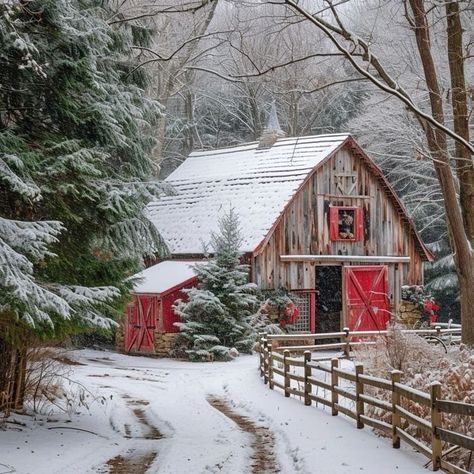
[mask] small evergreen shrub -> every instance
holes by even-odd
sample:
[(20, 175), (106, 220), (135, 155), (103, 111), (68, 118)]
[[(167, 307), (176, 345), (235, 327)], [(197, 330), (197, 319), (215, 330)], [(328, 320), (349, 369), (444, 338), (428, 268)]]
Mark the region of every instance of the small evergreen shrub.
[(240, 263), (240, 247), (242, 242), (238, 217), (232, 209), (219, 220), (219, 232), (212, 235), (211, 244), (215, 256), (208, 262), (195, 266), (199, 282), (198, 287), (188, 290), (188, 301), (179, 300), (174, 308), (182, 322), (175, 323), (179, 328), (188, 345), (186, 354), (190, 360), (230, 360), (235, 354), (234, 348), (242, 352), (250, 352), (255, 342), (256, 333), (250, 322), (257, 306), (257, 286), (248, 282), (249, 266)]

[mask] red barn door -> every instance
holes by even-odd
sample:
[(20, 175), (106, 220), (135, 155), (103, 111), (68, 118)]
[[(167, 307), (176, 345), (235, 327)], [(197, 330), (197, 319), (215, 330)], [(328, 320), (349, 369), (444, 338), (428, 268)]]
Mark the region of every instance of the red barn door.
[(349, 329), (354, 331), (361, 330), (384, 330), (390, 318), (390, 310), (388, 294), (388, 271), (386, 266), (347, 266), (345, 270), (346, 302), (347, 307), (348, 325)]
[(127, 311), (125, 338), (125, 350), (128, 352), (154, 352), (155, 332), (158, 307), (158, 297), (147, 295), (135, 296), (133, 303), (128, 306)]

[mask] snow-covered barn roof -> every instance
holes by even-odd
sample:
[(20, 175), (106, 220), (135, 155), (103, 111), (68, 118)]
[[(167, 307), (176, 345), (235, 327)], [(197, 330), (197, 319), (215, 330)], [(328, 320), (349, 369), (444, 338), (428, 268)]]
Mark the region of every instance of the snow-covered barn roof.
[(343, 146), (347, 144), (363, 159), (373, 172), (407, 224), (414, 237), (419, 252), (427, 260), (433, 259), (418, 234), (402, 203), (379, 169), (363, 151), (349, 134), (328, 134), (294, 138), (278, 138), (271, 147), (262, 148), (257, 141), (239, 146), (209, 151), (194, 152), (165, 180), (176, 189), (176, 194), (163, 197), (150, 203), (147, 210), (149, 217), (161, 234), (173, 255), (194, 255), (204, 253), (204, 244), (209, 244), (212, 232), (217, 232), (219, 218), (232, 206), (240, 218), (243, 241), (240, 251), (245, 252), (257, 251), (293, 197), (313, 171)]
[(211, 233), (217, 230), (219, 217), (232, 206), (239, 216), (243, 239), (241, 251), (246, 252), (254, 251), (267, 234), (290, 200), (313, 168), (334, 152), (350, 136), (346, 134), (334, 134), (296, 138), (280, 138), (271, 148), (258, 149), (258, 142), (249, 143), (241, 146), (204, 152), (194, 152), (165, 180), (176, 188), (176, 195), (167, 196), (150, 204), (148, 208), (149, 217), (159, 230), (172, 254), (203, 254), (203, 243), (209, 244)]
[(166, 293), (178, 287), (183, 286), (191, 282), (196, 276), (194, 269), (195, 261), (170, 260), (158, 263), (134, 275), (132, 278), (135, 282), (133, 288), (133, 292), (139, 294), (149, 293), (150, 294), (161, 294)]

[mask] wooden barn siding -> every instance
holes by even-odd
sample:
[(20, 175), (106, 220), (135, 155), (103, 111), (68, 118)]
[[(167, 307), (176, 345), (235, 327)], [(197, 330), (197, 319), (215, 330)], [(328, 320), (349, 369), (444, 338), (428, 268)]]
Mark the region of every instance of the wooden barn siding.
[[(263, 288), (315, 288), (314, 264), (307, 262), (280, 262), (280, 255), (302, 254), (381, 255), (411, 256), (411, 264), (399, 264), (403, 284), (422, 284), (422, 261), (415, 246), (415, 242), (408, 228), (402, 221), (392, 202), (384, 192), (376, 179), (358, 158), (354, 157), (349, 149), (343, 149), (324, 165), (318, 171), (301, 190), (287, 209), (262, 251), (254, 260), (254, 281)], [(364, 230), (364, 239), (357, 242), (332, 242), (329, 237), (329, 223), (328, 214), (329, 204), (334, 205), (359, 206), (363, 208)], [(357, 186), (352, 194), (359, 197), (342, 196), (337, 198), (325, 196), (339, 195), (335, 174), (352, 173), (357, 174), (358, 180)], [(389, 265), (390, 288), (394, 288), (395, 266)]]

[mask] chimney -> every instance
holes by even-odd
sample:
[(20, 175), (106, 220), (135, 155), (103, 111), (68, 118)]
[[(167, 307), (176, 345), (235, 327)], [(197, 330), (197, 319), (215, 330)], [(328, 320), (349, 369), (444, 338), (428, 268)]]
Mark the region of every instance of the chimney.
[(276, 107), (275, 101), (272, 101), (271, 107), (266, 126), (259, 140), (257, 149), (266, 149), (271, 148), (276, 141), (280, 138), (286, 135), (282, 130), (279, 123)]

